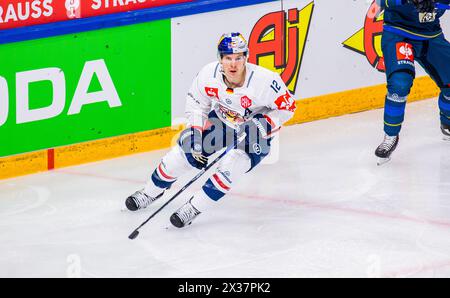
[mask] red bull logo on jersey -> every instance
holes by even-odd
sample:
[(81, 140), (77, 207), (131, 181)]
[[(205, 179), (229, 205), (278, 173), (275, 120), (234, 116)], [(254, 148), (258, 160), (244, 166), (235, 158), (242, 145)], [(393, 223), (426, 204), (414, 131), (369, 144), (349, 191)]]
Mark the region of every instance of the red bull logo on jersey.
[(249, 62), (262, 66), (275, 72), (279, 73), (289, 90), (294, 94), (297, 85), (302, 58), (313, 13), (314, 1), (301, 9), (293, 8), (286, 11), (276, 11), (268, 13), (259, 19), (252, 29), (249, 40)]
[(364, 27), (343, 42), (344, 47), (357, 53), (365, 56), (370, 64), (376, 69), (382, 72), (385, 72), (385, 65), (381, 47), (381, 37), (383, 30), (384, 14), (379, 5), (374, 0), (365, 17)]

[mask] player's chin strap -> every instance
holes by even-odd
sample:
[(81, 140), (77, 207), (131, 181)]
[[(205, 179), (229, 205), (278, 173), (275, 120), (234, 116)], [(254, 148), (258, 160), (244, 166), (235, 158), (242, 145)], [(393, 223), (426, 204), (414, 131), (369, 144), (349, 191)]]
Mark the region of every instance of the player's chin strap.
[(130, 239), (135, 239), (139, 234), (139, 229), (145, 225), (145, 224), (165, 207), (172, 201), (187, 188), (197, 180), (207, 171), (219, 161), (230, 151), (237, 148), (240, 143), (245, 139), (246, 135), (247, 134), (243, 133), (239, 135), (237, 140), (234, 144), (227, 147), (220, 155), (204, 168), (193, 178), (182, 188), (174, 195), (163, 205), (138, 227), (127, 237)]
[(436, 3), (435, 6), (437, 9), (450, 10), (450, 5), (448, 5), (440, 3)]

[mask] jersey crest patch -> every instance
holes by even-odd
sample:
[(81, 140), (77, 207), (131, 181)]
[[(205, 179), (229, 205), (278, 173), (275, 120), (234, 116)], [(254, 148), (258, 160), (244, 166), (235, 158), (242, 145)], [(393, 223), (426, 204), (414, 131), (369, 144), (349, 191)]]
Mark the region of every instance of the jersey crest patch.
[(244, 97), (241, 97), (241, 104), (242, 108), (246, 109), (250, 107), (251, 105), (252, 107), (252, 100), (246, 96), (242, 96)]

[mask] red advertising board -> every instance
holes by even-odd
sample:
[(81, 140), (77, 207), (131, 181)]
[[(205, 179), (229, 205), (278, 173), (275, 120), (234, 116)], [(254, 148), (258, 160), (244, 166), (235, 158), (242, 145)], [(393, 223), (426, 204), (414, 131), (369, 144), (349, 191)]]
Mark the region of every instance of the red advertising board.
[(193, 0), (0, 0), (0, 30), (15, 28), (48, 23), (95, 16), (136, 10), (146, 8), (186, 2), (190, 2)]

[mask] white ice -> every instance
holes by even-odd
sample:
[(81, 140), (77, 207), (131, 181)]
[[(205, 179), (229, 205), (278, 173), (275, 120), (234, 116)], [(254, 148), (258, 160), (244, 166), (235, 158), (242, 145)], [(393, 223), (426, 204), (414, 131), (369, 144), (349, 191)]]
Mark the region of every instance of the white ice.
[(406, 118), (399, 145), (388, 164), (377, 166), (373, 152), (383, 138), (381, 109), (287, 127), (282, 130), (279, 160), (277, 164), (263, 165), (248, 175), (213, 209), (200, 215), (189, 228), (179, 229), (170, 226), (169, 215), (189, 198), (189, 193), (199, 188), (204, 179), (195, 184), (187, 193), (173, 201), (145, 226), (136, 240), (129, 240), (127, 236), (174, 193), (188, 178), (178, 182), (165, 197), (144, 211), (135, 213), (121, 211), (125, 198), (143, 185), (166, 150), (156, 151), (7, 180), (0, 181), (0, 277), (341, 277), (450, 277), (450, 142), (443, 141), (439, 127), (438, 111), (436, 98), (407, 105)]

